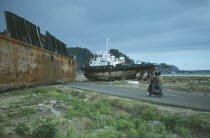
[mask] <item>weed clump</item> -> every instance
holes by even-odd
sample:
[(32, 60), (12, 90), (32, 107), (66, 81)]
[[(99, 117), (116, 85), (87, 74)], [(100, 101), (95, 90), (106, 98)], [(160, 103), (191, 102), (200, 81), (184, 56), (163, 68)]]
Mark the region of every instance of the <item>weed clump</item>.
[(25, 116), (26, 116), (36, 113), (36, 112), (37, 111), (32, 108), (26, 107), (28, 108), (22, 108), (20, 114), (20, 115)]
[(3, 127), (1, 125), (0, 128), (0, 137), (2, 137), (3, 136), (5, 132), (3, 131), (5, 131)]
[(31, 93), (36, 93), (34, 94), (41, 93), (47, 93), (51, 90), (49, 89), (44, 88), (40, 87), (35, 88), (31, 89)]
[(86, 116), (87, 116), (94, 119), (95, 118), (97, 118), (97, 114), (102, 114), (107, 115), (114, 114), (114, 113), (111, 108), (111, 107), (102, 103), (98, 102), (85, 102), (81, 100), (76, 99), (78, 98), (73, 98), (71, 99), (72, 101), (72, 105), (75, 107), (67, 109), (66, 117), (71, 119), (71, 118), (83, 115)]
[(123, 119), (119, 120), (117, 122), (117, 130), (125, 132), (130, 132), (131, 129), (134, 128), (135, 124), (134, 126), (133, 122)]
[(181, 119), (179, 115), (175, 114), (171, 114), (163, 116), (162, 120), (164, 123), (167, 129), (171, 130), (175, 130), (174, 129), (178, 124), (178, 126), (181, 125)]
[(5, 122), (5, 117), (1, 115), (0, 116), (0, 122)]
[(20, 123), (18, 124), (17, 124), (15, 128), (15, 132), (20, 135), (25, 135), (29, 133), (29, 129), (28, 125), (27, 127), (25, 123)]
[(67, 137), (70, 138), (79, 138), (86, 137), (81, 133), (74, 127), (70, 127), (67, 132)]
[(34, 125), (35, 129), (33, 131), (33, 135), (37, 137), (38, 138), (52, 138), (56, 135), (56, 131), (57, 131), (55, 127), (56, 125), (57, 124), (53, 122), (51, 118), (50, 120), (49, 118), (47, 119), (38, 119), (35, 123)]
[(85, 99), (86, 97), (87, 96), (83, 93), (75, 91), (73, 91), (70, 93), (73, 97), (82, 98), (80, 99)]
[(117, 138), (121, 137), (125, 137), (126, 135), (117, 131), (116, 131), (112, 129), (107, 129), (103, 131), (96, 134), (95, 137), (102, 138), (116, 138), (119, 137)]
[(191, 133), (190, 129), (180, 126), (176, 125), (175, 130), (174, 128), (174, 132), (175, 132), (181, 135), (182, 136), (186, 137), (190, 135)]

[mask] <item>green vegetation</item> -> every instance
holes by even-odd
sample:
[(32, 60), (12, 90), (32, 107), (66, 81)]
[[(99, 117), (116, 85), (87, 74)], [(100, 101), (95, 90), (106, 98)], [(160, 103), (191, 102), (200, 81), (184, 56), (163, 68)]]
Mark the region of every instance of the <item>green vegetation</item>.
[(170, 72), (179, 70), (176, 66), (172, 65), (168, 65), (164, 63), (160, 63), (158, 66), (157, 72), (158, 71), (168, 73)]
[(83, 116), (87, 116), (91, 118), (95, 119), (102, 114), (107, 114), (107, 115), (111, 114), (115, 114), (114, 113), (110, 108), (109, 106), (102, 104), (104, 103), (99, 103), (85, 102), (76, 98), (72, 98), (74, 99), (71, 99), (72, 103), (72, 105), (75, 107), (67, 109), (67, 112), (66, 117), (72, 119), (74, 117)]
[(163, 78), (165, 82), (164, 83), (164, 89), (179, 91), (184, 92), (193, 93), (197, 93), (201, 94), (210, 95), (210, 84), (209, 80), (210, 80), (208, 76), (164, 76)]
[(37, 113), (36, 112), (33, 108), (25, 107), (27, 108), (22, 108), (20, 112), (20, 115), (25, 116), (29, 116), (31, 114)]
[(158, 70), (162, 72), (167, 72), (172, 71), (172, 68), (168, 65), (164, 63), (160, 63), (158, 66)]
[(55, 129), (56, 124), (57, 123), (53, 122), (53, 120), (49, 118), (45, 119), (40, 119), (36, 120), (35, 124), (34, 125), (35, 129), (34, 129), (32, 134), (36, 137), (39, 138), (51, 138), (55, 137), (56, 133), (56, 127)]
[[(159, 137), (170, 137), (175, 134), (179, 137), (199, 136), (201, 131), (204, 137), (209, 136), (210, 128), (210, 114), (201, 112), (183, 112), (183, 110), (167, 110), (162, 107), (161, 109), (157, 106), (123, 98), (112, 97), (94, 92), (89, 92), (75, 89), (64, 86), (58, 85), (58, 87), (54, 86), (50, 86), (40, 87), (16, 91), (15, 94), (11, 93), (13, 99), (4, 104), (12, 108), (4, 108), (5, 112), (0, 112), (0, 125), (5, 127), (4, 128), (0, 127), (0, 136), (18, 135), (36, 137), (40, 138), (67, 137), (78, 138), (76, 137), (93, 138), (102, 137), (106, 138), (125, 137), (138, 137), (142, 138)], [(55, 114), (49, 109), (53, 109), (61, 114)], [(0, 98), (8, 95), (2, 94)], [(18, 92), (21, 96), (16, 96)]]
[(0, 136), (1, 138), (4, 134), (5, 133), (4, 130), (3, 126), (0, 126)]
[(27, 135), (29, 132), (29, 127), (25, 125), (27, 124), (23, 123), (20, 123), (18, 124), (17, 124), (14, 131), (18, 134), (21, 135)]
[(0, 116), (0, 122), (5, 122), (5, 117), (1, 115)]
[(82, 132), (81, 134), (76, 128), (72, 126), (73, 127), (70, 127), (67, 131), (67, 135), (66, 136), (62, 136), (62, 137), (71, 138), (82, 138), (86, 137), (86, 138), (89, 136), (84, 136)]
[(89, 64), (90, 59), (93, 58), (93, 53), (92, 55), (91, 51), (86, 48), (74, 47), (76, 48), (67, 48), (68, 52), (70, 56), (71, 57), (72, 57), (76, 56), (77, 60), (76, 58), (77, 62), (77, 72), (81, 72), (80, 67), (81, 69), (82, 64), (83, 65)]
[(127, 84), (123, 82), (117, 82), (112, 84), (114, 85), (121, 86), (119, 85), (124, 86)]
[(203, 86), (201, 87), (206, 86), (210, 87), (210, 82), (201, 82), (199, 83), (190, 83), (187, 85), (192, 86), (196, 86), (194, 85), (199, 86)]
[[(159, 127), (160, 130), (152, 130), (152, 132), (160, 132), (160, 133), (165, 135), (167, 131), (170, 132), (174, 132), (179, 134), (180, 135), (184, 136), (188, 136), (193, 132), (200, 131), (200, 129), (201, 129), (206, 132), (210, 131), (209, 130), (210, 120), (210, 115), (209, 113), (203, 114), (195, 113), (197, 114), (183, 115), (167, 113), (162, 113), (152, 106), (148, 106), (136, 104), (134, 104), (130, 118), (125, 119), (127, 120), (128, 119), (132, 121), (135, 125), (136, 126), (140, 126), (141, 123), (146, 124), (142, 126), (145, 130), (144, 132), (147, 131), (151, 131), (151, 129), (148, 129), (148, 122), (146, 121), (154, 120), (164, 122), (162, 123), (164, 124)], [(129, 109), (128, 111), (130, 105), (128, 103), (127, 105), (125, 101), (118, 100), (116, 101), (115, 99), (111, 100), (110, 99), (105, 102), (117, 108), (125, 109), (123, 110), (129, 112)], [(135, 118), (140, 118), (140, 120), (139, 120)], [(206, 126), (203, 125), (206, 124)]]
[(119, 58), (121, 56), (125, 57), (125, 60), (126, 64), (131, 64), (135, 62), (126, 55), (120, 52), (118, 52), (120, 51), (116, 49), (112, 49), (111, 48), (110, 53), (116, 57), (117, 58)]

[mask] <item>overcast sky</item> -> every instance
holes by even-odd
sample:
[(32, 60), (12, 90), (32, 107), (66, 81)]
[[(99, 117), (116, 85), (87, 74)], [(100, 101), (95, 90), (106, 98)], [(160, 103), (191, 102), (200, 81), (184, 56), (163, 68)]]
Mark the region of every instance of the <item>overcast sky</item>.
[(4, 11), (10, 11), (24, 18), (40, 27), (42, 33), (48, 31), (60, 40), (67, 44), (67, 47), (82, 47), (90, 49), (93, 53), (97, 51), (106, 49), (106, 37), (110, 38), (112, 44), (110, 48), (115, 48), (127, 55), (135, 61), (137, 60), (153, 62), (154, 63), (163, 63), (175, 65), (180, 69), (190, 69), (194, 70), (199, 69), (210, 69), (210, 0), (0, 0), (0, 31), (6, 30)]

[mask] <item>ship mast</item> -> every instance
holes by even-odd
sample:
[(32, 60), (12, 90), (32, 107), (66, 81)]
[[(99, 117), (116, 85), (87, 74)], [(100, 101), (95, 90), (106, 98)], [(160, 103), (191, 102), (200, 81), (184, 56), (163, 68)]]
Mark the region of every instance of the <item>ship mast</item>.
[(111, 42), (109, 40), (111, 39), (107, 38), (107, 49), (106, 53), (109, 54), (110, 54), (109, 51), (109, 44), (111, 47)]

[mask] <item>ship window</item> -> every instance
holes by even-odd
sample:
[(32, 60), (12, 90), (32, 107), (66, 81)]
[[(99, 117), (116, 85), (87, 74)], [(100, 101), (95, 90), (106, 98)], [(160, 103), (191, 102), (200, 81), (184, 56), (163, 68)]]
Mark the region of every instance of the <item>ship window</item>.
[(75, 65), (75, 61), (74, 62), (73, 60), (72, 65)]

